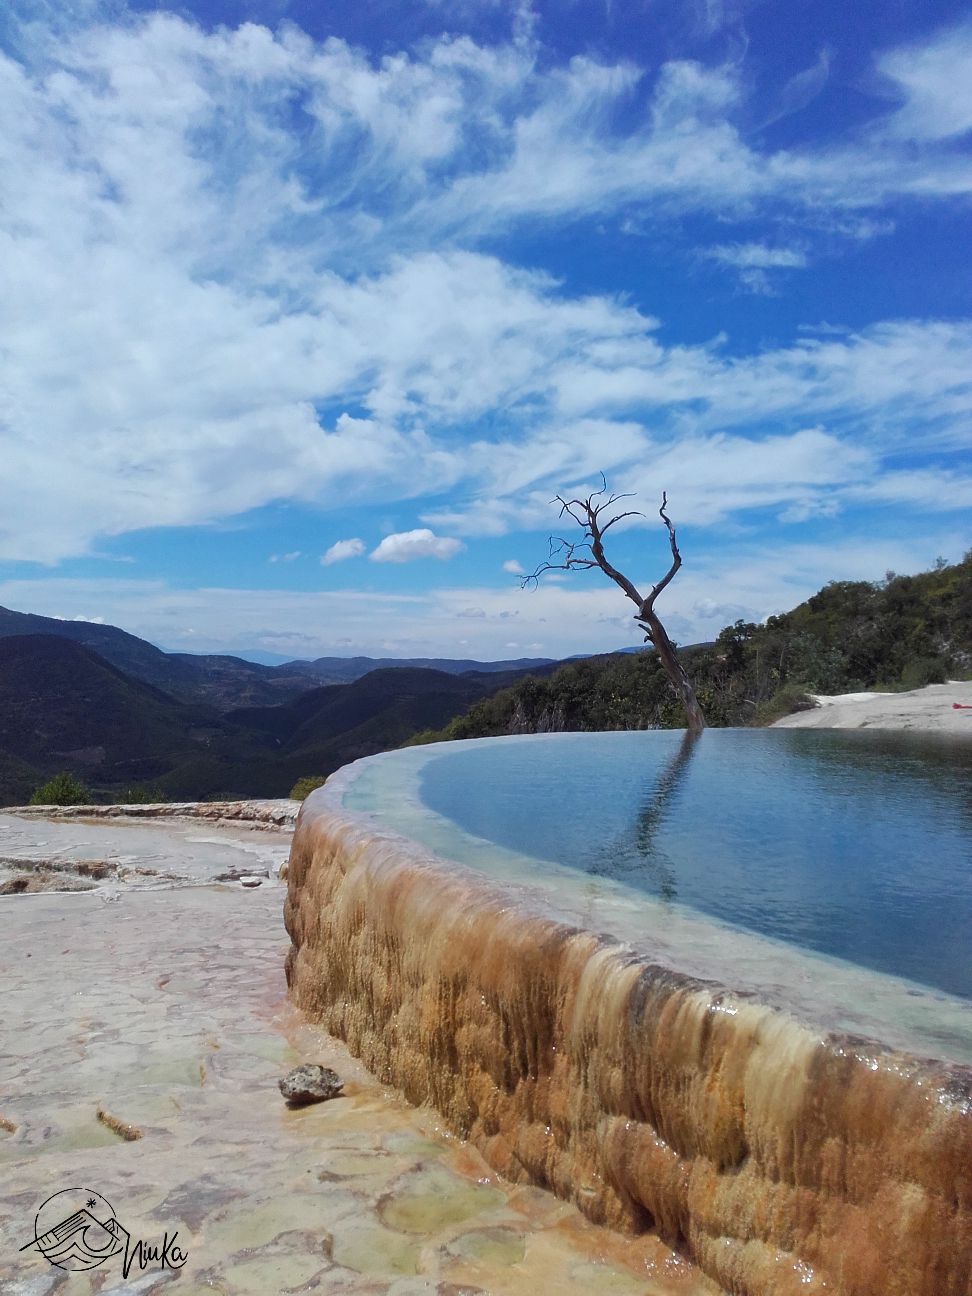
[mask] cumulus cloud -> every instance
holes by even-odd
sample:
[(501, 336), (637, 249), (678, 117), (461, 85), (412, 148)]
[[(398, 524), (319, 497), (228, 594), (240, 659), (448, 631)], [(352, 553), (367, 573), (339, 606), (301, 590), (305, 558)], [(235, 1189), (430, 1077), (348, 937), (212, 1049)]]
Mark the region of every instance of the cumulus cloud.
[(331, 545), (322, 556), (320, 561), (323, 566), (327, 566), (359, 556), (365, 552), (366, 546), (361, 539), (356, 537), (344, 540), (340, 540)]
[(385, 537), (369, 556), (371, 560), (377, 562), (404, 563), (424, 558), (449, 559), (465, 547), (459, 539), (437, 536), (429, 528), (420, 528), (411, 531), (393, 534)]
[(926, 142), (956, 138), (972, 131), (972, 21), (939, 32), (930, 40), (885, 53), (878, 61), (878, 70), (886, 78), (892, 95), (902, 102), (885, 126), (889, 135)]
[(502, 565), (502, 570), (507, 573), (519, 576), (525, 574), (525, 570), (520, 562), (516, 560), (507, 560)]

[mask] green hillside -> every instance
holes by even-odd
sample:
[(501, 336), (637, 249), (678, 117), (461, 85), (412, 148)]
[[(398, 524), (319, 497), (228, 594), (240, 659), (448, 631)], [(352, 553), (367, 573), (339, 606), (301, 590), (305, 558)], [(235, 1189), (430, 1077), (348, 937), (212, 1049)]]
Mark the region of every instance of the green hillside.
[[(837, 693), (869, 689), (908, 689), (972, 674), (972, 552), (960, 562), (914, 576), (890, 576), (883, 582), (832, 582), (795, 609), (758, 625), (740, 621), (724, 629), (714, 643), (685, 650), (681, 655), (711, 726), (765, 724), (802, 705), (806, 692)], [(684, 714), (653, 651), (586, 659), (561, 667), (545, 679), (532, 676), (472, 706), (443, 729), (416, 735), (415, 742), (546, 731), (684, 727)]]
[(475, 702), (518, 677), (518, 672), (453, 675), (433, 670), (413, 668), (391, 668), (374, 671), (347, 685), (328, 686), (310, 691), (286, 706), (242, 709), (226, 717), (247, 731), (263, 733), (272, 755), (263, 765), (263, 778), (276, 789), (271, 795), (285, 795), (297, 780), (310, 775), (321, 778), (347, 762), (401, 745), (417, 731), (445, 724)]
[[(282, 705), (235, 708), (186, 701), (128, 674), (73, 638), (42, 634), (0, 637), (0, 804), (21, 804), (41, 782), (63, 769), (81, 777), (100, 801), (123, 799), (134, 785), (149, 784), (172, 800), (284, 795), (301, 777), (326, 775), (346, 762), (409, 742), (542, 731), (682, 727), (685, 717), (653, 652), (621, 653), (523, 672), (453, 674), (420, 668), (377, 669), (352, 683), (313, 688)], [(715, 643), (685, 649), (683, 656), (710, 725), (763, 724), (799, 705), (805, 692), (842, 692), (868, 688), (911, 688), (948, 677), (972, 676), (972, 562), (972, 557), (914, 577), (892, 577), (881, 583), (832, 582), (802, 605), (759, 626), (740, 622), (723, 630)]]
[(299, 777), (311, 773), (322, 777), (346, 762), (400, 745), (419, 728), (443, 725), (477, 699), (516, 678), (516, 673), (453, 674), (423, 669), (379, 669), (352, 683), (312, 689), (286, 705), (226, 710), (185, 702), (125, 673), (87, 647), (63, 636), (40, 635), (0, 637), (0, 804), (23, 804), (43, 781), (62, 771), (81, 778), (98, 801), (125, 800), (140, 785), (150, 784), (152, 794), (175, 800), (285, 796)]

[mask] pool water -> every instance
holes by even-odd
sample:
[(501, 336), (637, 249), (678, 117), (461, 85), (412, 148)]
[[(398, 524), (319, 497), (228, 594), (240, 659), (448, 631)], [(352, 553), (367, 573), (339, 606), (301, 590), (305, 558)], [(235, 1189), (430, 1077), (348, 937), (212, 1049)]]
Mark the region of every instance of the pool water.
[(561, 735), (453, 744), (440, 757), (429, 752), (418, 777), (422, 803), (476, 839), (642, 891), (662, 905), (693, 910), (729, 925), (972, 1000), (972, 743), (962, 737), (894, 732), (794, 730), (707, 730), (698, 740), (670, 731)]

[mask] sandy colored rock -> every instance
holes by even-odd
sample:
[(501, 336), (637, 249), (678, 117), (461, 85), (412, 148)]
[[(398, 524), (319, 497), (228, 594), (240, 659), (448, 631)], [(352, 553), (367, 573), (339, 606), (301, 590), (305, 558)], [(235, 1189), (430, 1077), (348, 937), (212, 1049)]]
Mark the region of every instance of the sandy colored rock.
[(338, 1036), (379, 1076), (401, 1087), (411, 1102), (430, 1104), (508, 1180), (545, 1184), (600, 1223), (639, 1234), (652, 1230), (736, 1296), (969, 1296), (972, 1291), (972, 1069), (922, 1061), (872, 1041), (804, 1026), (782, 1011), (652, 961), (650, 946), (638, 951), (540, 912), (523, 896), (470, 869), (441, 861), (313, 793), (305, 804), (291, 853), (286, 917), (292, 943), (287, 972), (296, 1002)]
[[(189, 885), (127, 890), (123, 906), (105, 906), (96, 893), (0, 899), (0, 979), (4, 988), (4, 1046), (0, 1053), (0, 1292), (33, 1296), (69, 1285), (71, 1296), (126, 1290), (242, 1296), (301, 1290), (368, 1296), (391, 1292), (487, 1292), (492, 1296), (588, 1296), (595, 1290), (637, 1291), (643, 1296), (719, 1296), (713, 1284), (655, 1240), (622, 1238), (598, 1229), (544, 1191), (503, 1183), (473, 1149), (444, 1134), (438, 1116), (413, 1109), (289, 1003), (282, 971), (287, 942), (281, 920), (282, 891), (270, 882), (245, 896), (238, 887)], [(124, 1284), (118, 1261), (66, 1277), (39, 1256), (22, 1253), (35, 1212), (56, 1187), (81, 1184), (106, 1196), (131, 1234), (155, 1245), (176, 1230), (190, 1258), (178, 1275), (134, 1271)], [(80, 856), (137, 857), (137, 867), (167, 867), (192, 851), (197, 876), (225, 869), (230, 840), (212, 824), (190, 832), (174, 819), (142, 828), (125, 821), (9, 821), (0, 816), (0, 854), (49, 853), (53, 844), (64, 857), (76, 832)], [(325, 1064), (349, 1082), (341, 1102), (290, 1109), (278, 1098), (277, 1078), (303, 1061)], [(407, 1203), (422, 1202), (431, 1163), (444, 1166), (445, 1208), (398, 1231), (381, 1214), (399, 1192)], [(96, 1119), (97, 1106), (144, 1135), (129, 1143)], [(512, 1234), (525, 1238), (522, 1258), (478, 1241)], [(260, 837), (241, 825), (239, 844), (252, 854)], [(612, 1287), (594, 1288), (588, 1278), (593, 1269)]]
[(798, 728), (852, 728), (907, 729), (972, 735), (972, 682), (950, 682), (942, 685), (930, 685), (918, 690), (896, 693), (863, 692), (840, 695), (811, 695), (818, 704), (814, 709), (800, 712), (777, 721), (773, 727)]

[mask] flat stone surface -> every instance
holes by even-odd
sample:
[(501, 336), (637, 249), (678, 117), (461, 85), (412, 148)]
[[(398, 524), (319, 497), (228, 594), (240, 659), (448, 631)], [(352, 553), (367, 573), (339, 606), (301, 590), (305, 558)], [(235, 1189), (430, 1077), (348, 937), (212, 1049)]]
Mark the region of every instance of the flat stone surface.
[[(0, 1084), (0, 1289), (3, 1296), (108, 1296), (115, 1292), (148, 1296), (260, 1296), (297, 1291), (398, 1296), (550, 1293), (712, 1296), (712, 1285), (653, 1238), (626, 1239), (597, 1228), (547, 1192), (501, 1181), (474, 1150), (442, 1132), (435, 1113), (414, 1109), (379, 1083), (336, 1041), (304, 1021), (287, 1000), (282, 966), (288, 943), (282, 924), (283, 889), (273, 876), (252, 893), (232, 884), (199, 885), (210, 864), (175, 867), (197, 830), (173, 824), (169, 843), (159, 838), (167, 826), (18, 823), (19, 855), (33, 848), (70, 858), (70, 841), (53, 830), (75, 833), (77, 859), (132, 855), (132, 834), (146, 833), (147, 850), (161, 867), (194, 875), (191, 884), (134, 889), (112, 883), (113, 904), (104, 904), (102, 893), (16, 895), (0, 899), (0, 982), (4, 989)], [(22, 1247), (32, 1240), (34, 1215), (51, 1194), (69, 1187), (86, 1187), (107, 1199), (132, 1237), (156, 1246), (175, 1232), (189, 1259), (177, 1274), (135, 1264), (125, 1283), (117, 1257), (89, 1272), (64, 1274)], [(346, 1081), (342, 1100), (289, 1109), (278, 1093), (278, 1077), (305, 1061), (330, 1066)], [(125, 1141), (96, 1118), (99, 1107), (142, 1131), (138, 1141)], [(211, 845), (221, 872), (236, 847), (222, 839)]]
[(785, 717), (777, 722), (775, 727), (802, 728), (867, 728), (972, 733), (972, 682), (953, 682), (940, 685), (930, 685), (921, 689), (898, 693), (853, 693), (842, 695), (813, 695), (819, 704), (816, 708)]

